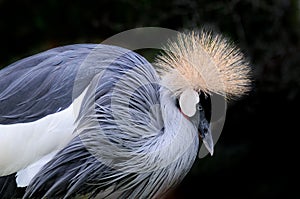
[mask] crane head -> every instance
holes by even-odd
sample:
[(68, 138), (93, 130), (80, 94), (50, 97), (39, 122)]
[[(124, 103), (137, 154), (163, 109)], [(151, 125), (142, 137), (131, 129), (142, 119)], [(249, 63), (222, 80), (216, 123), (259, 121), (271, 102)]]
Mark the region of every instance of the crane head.
[(201, 97), (202, 99), (200, 100), (200, 96), (206, 96), (201, 91), (199, 95), (196, 91), (195, 91), (191, 89), (186, 89), (181, 95), (179, 99), (179, 107), (181, 111), (187, 118), (192, 117), (196, 114), (197, 110), (199, 114), (198, 122), (200, 124), (198, 125), (199, 137), (201, 138), (204, 145), (211, 155), (213, 155), (214, 145), (210, 127), (209, 120), (207, 112), (209, 112), (209, 110), (205, 110), (204, 106), (207, 105), (202, 102), (207, 99), (205, 98), (207, 97)]
[(179, 34), (175, 40), (169, 42), (165, 48), (164, 53), (157, 57), (155, 65), (158, 66), (158, 70), (161, 75), (161, 81), (162, 85), (168, 88), (179, 100), (180, 110), (187, 117), (193, 117), (198, 111), (200, 119), (198, 127), (199, 131), (199, 137), (212, 156), (214, 147), (210, 124), (210, 118), (206, 117), (206, 111), (203, 107), (203, 100), (198, 97), (202, 94), (208, 96), (215, 94), (222, 96), (227, 100), (234, 99), (243, 95), (249, 91), (251, 87), (250, 70), (250, 65), (245, 58), (243, 54), (234, 44), (224, 37), (218, 34), (203, 29), (199, 31), (193, 31)]

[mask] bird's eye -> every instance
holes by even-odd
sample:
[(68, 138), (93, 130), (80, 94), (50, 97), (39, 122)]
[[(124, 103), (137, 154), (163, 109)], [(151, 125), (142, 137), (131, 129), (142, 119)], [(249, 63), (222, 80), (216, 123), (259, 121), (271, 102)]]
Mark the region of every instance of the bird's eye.
[(203, 109), (201, 105), (199, 104), (197, 104), (197, 110), (202, 111)]

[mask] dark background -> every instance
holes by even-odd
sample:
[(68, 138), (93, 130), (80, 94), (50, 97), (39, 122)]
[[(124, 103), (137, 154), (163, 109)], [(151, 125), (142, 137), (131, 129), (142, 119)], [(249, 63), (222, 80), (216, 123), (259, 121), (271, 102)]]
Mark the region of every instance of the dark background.
[(229, 105), (224, 130), (215, 148), (215, 153), (213, 157), (207, 157), (197, 161), (191, 171), (182, 183), (169, 197), (174, 198), (214, 198), (218, 196), (226, 198), (288, 198), (299, 194), (299, 180), (293, 181), (293, 177), (298, 174), (296, 164), (299, 157), (297, 150), (297, 141), (299, 113), (300, 83), (300, 3), (296, 0), (252, 0), (233, 0), (223, 1), (201, 0), (197, 1), (187, 0), (164, 1), (160, 0), (144, 0), (136, 1), (130, 0), (74, 1), (50, 0), (36, 1), (32, 0), (16, 1), (0, 0), (0, 69), (17, 60), (50, 48), (67, 44), (80, 43), (99, 43), (103, 40), (119, 32), (138, 27), (155, 26), (178, 30), (194, 28), (208, 25), (221, 32), (234, 41), (248, 57), (253, 66), (253, 89), (248, 96), (233, 102)]

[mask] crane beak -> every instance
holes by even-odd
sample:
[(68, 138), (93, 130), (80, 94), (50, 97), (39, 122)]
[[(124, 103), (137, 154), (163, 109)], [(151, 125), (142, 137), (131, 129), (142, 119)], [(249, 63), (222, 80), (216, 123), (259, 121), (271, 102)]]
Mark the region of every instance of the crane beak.
[(214, 152), (214, 145), (211, 130), (209, 126), (209, 124), (205, 117), (202, 117), (198, 127), (199, 131), (200, 138), (201, 138), (204, 145), (211, 155), (212, 156)]

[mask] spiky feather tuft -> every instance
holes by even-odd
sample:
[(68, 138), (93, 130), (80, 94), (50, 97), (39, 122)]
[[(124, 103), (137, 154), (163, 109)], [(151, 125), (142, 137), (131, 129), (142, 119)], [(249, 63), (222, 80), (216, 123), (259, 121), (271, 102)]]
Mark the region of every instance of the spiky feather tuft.
[(157, 57), (155, 65), (159, 67), (162, 75), (162, 84), (172, 90), (176, 96), (178, 96), (189, 87), (197, 91), (202, 91), (208, 94), (215, 93), (222, 95), (228, 99), (238, 97), (249, 91), (251, 81), (249, 77), (250, 69), (249, 63), (245, 60), (244, 56), (238, 48), (221, 35), (215, 34), (210, 31), (200, 30), (202, 31), (193, 31), (186, 33), (179, 33), (175, 41), (170, 41), (165, 48), (165, 53)]

